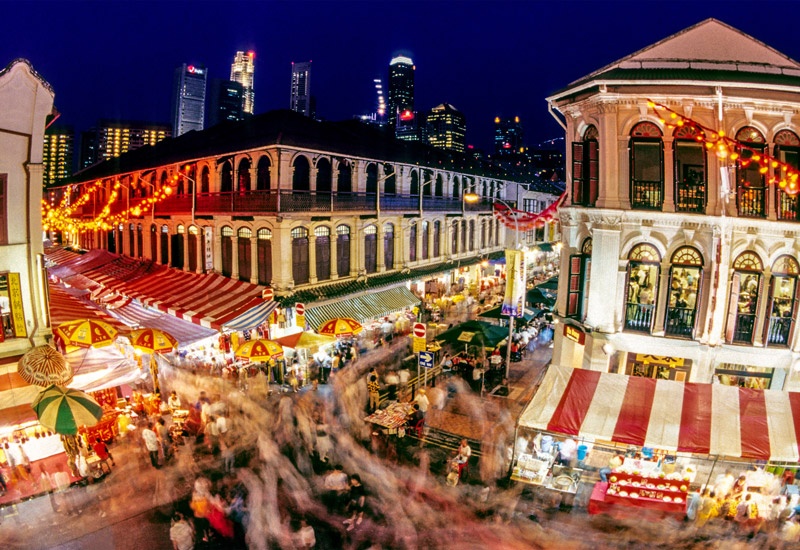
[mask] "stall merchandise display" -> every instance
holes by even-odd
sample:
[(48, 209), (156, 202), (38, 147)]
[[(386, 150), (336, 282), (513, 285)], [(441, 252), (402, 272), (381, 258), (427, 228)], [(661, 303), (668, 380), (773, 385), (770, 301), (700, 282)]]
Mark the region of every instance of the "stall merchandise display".
[(674, 474), (669, 476), (657, 475), (653, 476), (619, 471), (613, 471), (609, 476), (609, 481), (605, 501), (627, 505), (641, 505), (654, 504), (661, 510), (679, 512), (684, 509), (688, 497), (689, 483), (688, 476), (684, 477)]
[(406, 423), (408, 416), (412, 409), (411, 405), (407, 403), (394, 403), (386, 408), (379, 410), (365, 418), (365, 421), (380, 426), (389, 430), (396, 430)]

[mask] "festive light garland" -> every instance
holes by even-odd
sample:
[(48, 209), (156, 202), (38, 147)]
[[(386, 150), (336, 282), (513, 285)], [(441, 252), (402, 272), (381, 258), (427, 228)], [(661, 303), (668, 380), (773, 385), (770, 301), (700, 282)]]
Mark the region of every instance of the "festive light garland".
[(502, 203), (494, 203), (493, 208), (494, 217), (500, 221), (505, 227), (521, 231), (527, 231), (536, 228), (543, 227), (546, 223), (554, 218), (559, 207), (565, 200), (567, 196), (566, 190), (557, 200), (540, 213), (537, 214), (512, 208)]
[[(685, 127), (694, 131), (696, 141), (704, 144), (707, 150), (714, 150), (715, 154), (722, 160), (729, 159), (737, 163), (740, 167), (745, 168), (752, 163), (757, 163), (759, 167), (759, 173), (764, 176), (769, 185), (776, 185), (789, 195), (794, 196), (800, 191), (799, 173), (797, 168), (774, 157), (726, 135), (723, 130), (714, 130), (661, 104), (648, 100), (647, 106), (654, 111), (659, 118), (660, 122), (668, 128)], [(750, 187), (750, 181), (745, 181), (741, 183), (745, 187)], [(768, 176), (769, 169), (773, 168), (773, 174)]]

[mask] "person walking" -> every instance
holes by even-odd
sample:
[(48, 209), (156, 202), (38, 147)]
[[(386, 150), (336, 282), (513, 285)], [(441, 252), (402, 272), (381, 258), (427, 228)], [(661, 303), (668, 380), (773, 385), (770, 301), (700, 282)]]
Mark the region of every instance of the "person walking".
[(380, 386), (376, 372), (372, 369), (368, 375), (367, 386), (369, 394), (369, 412), (371, 413), (378, 409), (380, 399), (379, 392)]
[(141, 432), (144, 443), (149, 455), (152, 466), (157, 469), (160, 468), (159, 461), (159, 443), (157, 433), (153, 430), (154, 426), (152, 422), (148, 422), (147, 427)]

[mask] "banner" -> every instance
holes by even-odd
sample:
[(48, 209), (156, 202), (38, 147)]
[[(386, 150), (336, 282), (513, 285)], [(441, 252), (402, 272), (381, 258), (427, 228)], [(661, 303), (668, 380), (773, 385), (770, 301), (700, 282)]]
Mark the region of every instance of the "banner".
[(524, 312), (524, 304), (526, 288), (526, 268), (524, 260), (524, 252), (520, 250), (505, 250), (506, 262), (506, 284), (504, 300), (502, 305), (501, 314), (514, 317), (522, 317)]
[(8, 291), (11, 310), (12, 321), (14, 328), (14, 334), (16, 338), (23, 338), (27, 336), (24, 314), (21, 285), (19, 273), (8, 273)]
[(203, 227), (204, 235), (204, 259), (205, 271), (209, 272), (213, 271), (213, 231), (212, 227)]

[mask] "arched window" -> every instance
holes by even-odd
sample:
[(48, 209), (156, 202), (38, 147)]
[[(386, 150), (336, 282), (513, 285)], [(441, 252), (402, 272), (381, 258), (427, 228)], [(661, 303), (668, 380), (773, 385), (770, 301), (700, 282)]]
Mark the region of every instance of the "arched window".
[(220, 177), (220, 192), (226, 193), (227, 192), (231, 192), (233, 189), (233, 172), (230, 160), (225, 160), (222, 165)]
[(383, 227), (384, 243), (384, 265), (386, 270), (394, 269), (394, 225), (390, 223), (386, 223)]
[(663, 144), (661, 130), (653, 122), (645, 121), (639, 123), (631, 130), (630, 139), (630, 196), (632, 208), (638, 209), (661, 210), (663, 202)]
[(752, 344), (755, 336), (755, 327), (758, 308), (758, 303), (762, 288), (763, 264), (759, 256), (755, 252), (747, 251), (738, 256), (734, 262), (727, 322), (726, 329), (726, 340), (730, 342)]
[(433, 225), (433, 252), (432, 257), (436, 258), (440, 257), (441, 253), (441, 222), (437, 220)]
[(460, 184), (458, 176), (453, 177), (452, 193), (452, 197), (455, 198), (459, 198), (461, 194), (460, 189)]
[(760, 172), (761, 164), (752, 158), (764, 154), (766, 145), (764, 136), (759, 130), (750, 126), (745, 126), (736, 133), (736, 139), (748, 148), (743, 149), (737, 162), (737, 207), (739, 216), (762, 218), (766, 216), (766, 190), (765, 185), (766, 175)]
[(384, 164), (383, 168), (385, 180), (383, 185), (384, 187), (384, 193), (388, 195), (393, 195), (397, 193), (396, 184), (396, 176), (394, 168), (391, 164)]
[(331, 277), (331, 232), (329, 227), (325, 226), (319, 226), (314, 229), (315, 241), (316, 267), (316, 276), (319, 281), (328, 281)]
[(256, 186), (257, 190), (262, 191), (270, 190), (271, 186), (271, 163), (269, 157), (263, 155), (259, 160), (257, 165), (256, 182)]
[(426, 170), (423, 171), (422, 192), (423, 196), (431, 196), (433, 192), (432, 188), (434, 184), (434, 175), (432, 171)]
[(411, 172), (410, 193), (413, 197), (419, 195), (419, 177), (416, 170)]
[(366, 273), (373, 273), (377, 272), (377, 227), (374, 225), (370, 225), (364, 228), (364, 262)]
[(190, 272), (197, 272), (198, 266), (198, 240), (199, 230), (197, 226), (193, 225), (189, 227), (187, 240), (188, 248), (187, 252), (188, 254), (188, 268)]
[(144, 258), (143, 243), (143, 229), (142, 224), (137, 224), (136, 231), (136, 239), (137, 243), (136, 250), (136, 257), (141, 259)]
[(157, 246), (158, 248), (158, 228), (156, 224), (152, 224), (150, 230), (150, 259), (154, 262), (158, 262)]
[(598, 132), (595, 126), (590, 125), (585, 130), (581, 141), (572, 143), (572, 175), (573, 179), (572, 186), (572, 204), (584, 206), (595, 206), (598, 197), (599, 183), (599, 159)]
[(182, 224), (178, 224), (176, 228), (176, 234), (171, 235), (170, 239), (171, 241), (171, 261), (170, 265), (175, 268), (182, 269), (184, 264), (184, 242), (185, 228)]
[(377, 182), (378, 178), (377, 171), (378, 173), (377, 164), (373, 163), (369, 163), (366, 168), (366, 192), (369, 194), (373, 194), (377, 192)]
[(701, 254), (693, 247), (685, 246), (676, 250), (672, 256), (669, 277), (669, 293), (665, 318), (665, 335), (670, 336), (691, 338), (694, 332), (701, 286), (703, 262)]
[(435, 196), (439, 197), (443, 197), (444, 192), (443, 187), (444, 189), (442, 173), (438, 174), (436, 178), (435, 189)]
[(325, 158), (320, 158), (317, 162), (316, 191), (324, 193), (330, 193), (332, 190), (332, 171), (330, 162)]
[(257, 231), (257, 250), (258, 272), (258, 284), (265, 285), (271, 285), (272, 279), (272, 249), (271, 245), (272, 237), (272, 231), (266, 228), (262, 228)]
[(460, 249), (462, 253), (467, 251), (467, 221), (462, 218), (460, 226), (460, 234), (461, 244)]
[(165, 171), (161, 173), (161, 174), (159, 186), (159, 190), (165, 189), (169, 184), (169, 179), (168, 175), (166, 171)]
[(408, 262), (415, 262), (417, 258), (417, 241), (418, 223), (412, 223), (409, 227), (409, 249)]
[(487, 247), (487, 225), (486, 220), (482, 220), (481, 224), (481, 228), (480, 247), (482, 251)]
[(248, 282), (251, 280), (252, 256), (252, 249), (251, 244), (252, 232), (250, 228), (243, 227), (238, 230), (237, 235), (238, 274), (239, 280)]
[(340, 277), (347, 277), (350, 273), (350, 250), (351, 246), (350, 241), (350, 227), (346, 225), (340, 225), (336, 227), (337, 237), (337, 275)]
[(652, 327), (657, 298), (660, 268), (660, 255), (654, 246), (646, 243), (635, 245), (628, 257), (627, 287), (625, 328), (629, 330), (649, 333)]
[(238, 173), (238, 182), (237, 189), (241, 194), (250, 190), (251, 180), (251, 176), (250, 172), (251, 168), (251, 163), (248, 158), (244, 158), (239, 162)]
[(293, 163), (292, 189), (295, 191), (306, 191), (310, 190), (310, 168), (308, 160), (304, 155), (298, 155)]
[(583, 242), (580, 253), (571, 255), (569, 266), (569, 278), (567, 292), (566, 316), (584, 322), (587, 311), (590, 281), (592, 238), (588, 236)]
[(421, 260), (427, 260), (430, 258), (429, 253), (429, 247), (430, 225), (428, 221), (423, 221), (421, 231)]
[(469, 223), (468, 249), (471, 252), (475, 250), (475, 220), (470, 220)]
[(344, 193), (348, 193), (352, 192), (352, 170), (349, 163), (345, 160), (339, 161), (337, 183), (337, 192)]
[(704, 213), (707, 194), (707, 182), (706, 151), (702, 142), (704, 136), (702, 131), (690, 126), (680, 126), (673, 132), (675, 202), (676, 212)]
[(292, 268), (293, 280), (295, 285), (305, 284), (309, 282), (310, 278), (309, 269), (309, 234), (307, 229), (302, 227), (293, 228), (290, 235), (292, 240)]
[[(800, 167), (800, 140), (796, 134), (788, 130), (781, 130), (775, 135), (774, 142), (774, 156), (782, 162), (791, 166), (796, 170)], [(780, 183), (782, 179), (780, 169), (776, 169), (774, 176), (778, 182), (777, 191), (777, 211), (778, 219), (790, 221), (800, 221), (800, 211), (797, 194), (791, 195), (785, 192)]]
[(202, 168), (201, 176), (201, 180), (200, 193), (210, 193), (210, 169), (206, 166)]
[(232, 255), (234, 230), (229, 226), (223, 226), (220, 231), (221, 241), (221, 266), (222, 276), (231, 277), (232, 273)]
[(772, 277), (770, 281), (768, 313), (769, 311), (769, 321), (766, 326), (766, 335), (765, 340), (768, 345), (790, 346), (796, 315), (797, 287), (797, 281), (800, 268), (796, 259), (785, 254), (777, 259), (772, 268)]

